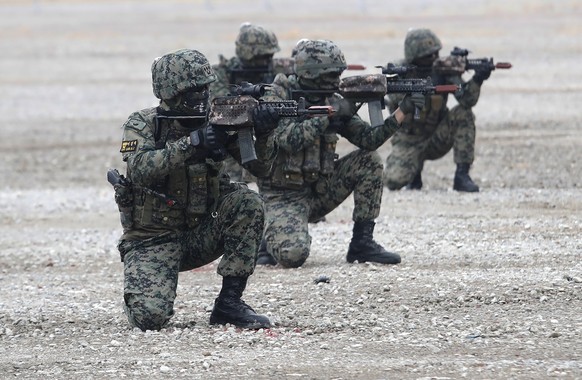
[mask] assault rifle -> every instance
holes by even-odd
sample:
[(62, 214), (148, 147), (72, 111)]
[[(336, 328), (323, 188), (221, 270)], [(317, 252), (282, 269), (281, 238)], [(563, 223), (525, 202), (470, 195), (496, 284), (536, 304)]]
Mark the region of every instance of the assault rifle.
[(491, 71), (497, 69), (510, 69), (512, 66), (512, 64), (508, 62), (502, 62), (494, 63), (492, 58), (468, 58), (469, 50), (458, 47), (454, 47), (450, 54), (453, 56), (461, 57), (465, 58), (465, 70), (487, 70)]
[(263, 103), (275, 110), (279, 117), (324, 116), (331, 116), (335, 110), (330, 106), (316, 106), (306, 107), (305, 99), (293, 100), (266, 101), (260, 100), (269, 84), (254, 84), (243, 82), (239, 85), (230, 85), (230, 96), (214, 98), (211, 103), (209, 121), (212, 125), (224, 128), (238, 133), (241, 158), (243, 164), (257, 159), (252, 135), (253, 119), (253, 110)]
[[(382, 108), (385, 108), (384, 97), (387, 94), (401, 93), (405, 94), (420, 93), (425, 95), (436, 94), (454, 93), (460, 89), (460, 85), (433, 85), (431, 78), (422, 79), (410, 78), (399, 78), (398, 74), (387, 75), (383, 74), (370, 74), (366, 75), (354, 76), (343, 78), (340, 83), (339, 93), (346, 98), (359, 104), (358, 109), (365, 103), (368, 103), (368, 108), (371, 126), (375, 126), (383, 124)], [(416, 108), (414, 118), (418, 120), (420, 110)]]

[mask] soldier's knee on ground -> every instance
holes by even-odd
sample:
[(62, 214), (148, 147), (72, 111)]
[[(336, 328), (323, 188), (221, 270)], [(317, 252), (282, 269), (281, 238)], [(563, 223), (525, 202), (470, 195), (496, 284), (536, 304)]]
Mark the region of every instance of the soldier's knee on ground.
[(168, 305), (164, 306), (159, 302), (153, 302), (149, 301), (144, 297), (134, 294), (126, 294), (124, 298), (125, 298), (124, 310), (131, 326), (140, 328), (142, 331), (151, 330), (159, 330), (169, 321), (173, 314), (172, 307)]
[(393, 181), (388, 178), (384, 178), (384, 186), (388, 188), (390, 190), (398, 190), (404, 187), (407, 183), (408, 182), (401, 182)]
[(280, 246), (278, 249), (274, 250), (274, 255), (281, 266), (288, 268), (295, 268), (299, 267), (303, 265), (307, 259), (309, 255), (310, 245), (304, 242), (304, 243), (285, 244)]
[(413, 177), (409, 179), (403, 176), (400, 176), (396, 177), (392, 175), (393, 174), (387, 171), (384, 171), (383, 178), (383, 182), (384, 186), (388, 188), (390, 190), (398, 190), (402, 188), (408, 184), (412, 179)]

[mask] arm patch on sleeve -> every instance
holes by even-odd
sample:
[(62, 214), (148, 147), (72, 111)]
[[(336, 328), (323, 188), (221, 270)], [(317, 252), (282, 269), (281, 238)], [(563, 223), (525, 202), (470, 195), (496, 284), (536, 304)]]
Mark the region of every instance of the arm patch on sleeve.
[(123, 153), (133, 152), (136, 151), (138, 144), (138, 140), (132, 140), (128, 141), (122, 141), (120, 152)]

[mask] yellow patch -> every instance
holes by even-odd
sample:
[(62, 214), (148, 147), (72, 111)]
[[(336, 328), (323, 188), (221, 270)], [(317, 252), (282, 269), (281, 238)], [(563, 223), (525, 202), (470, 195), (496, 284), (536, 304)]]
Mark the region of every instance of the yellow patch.
[(138, 143), (138, 141), (136, 140), (133, 140), (129, 141), (122, 141), (122, 143), (120, 151), (122, 153), (132, 152), (136, 151)]

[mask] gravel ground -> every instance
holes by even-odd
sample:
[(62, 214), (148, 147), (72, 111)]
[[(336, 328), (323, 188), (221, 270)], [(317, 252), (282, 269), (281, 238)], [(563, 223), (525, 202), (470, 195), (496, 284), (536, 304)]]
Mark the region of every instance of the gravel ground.
[[(0, 62), (0, 89), (4, 95), (0, 105), (0, 178), (0, 378), (51, 379), (151, 378), (360, 379), (582, 379), (582, 219), (581, 115), (582, 89), (581, 2), (452, 0), (445, 4), (420, 0), (398, 1), (309, 2), (247, 1), (50, 1), (0, 0), (2, 58)], [(346, 264), (345, 255), (351, 234), (352, 199), (328, 216), (326, 223), (312, 225), (313, 253), (303, 268), (285, 270), (277, 267), (257, 268), (244, 297), (256, 310), (269, 316), (277, 325), (270, 330), (248, 331), (208, 325), (209, 311), (221, 285), (214, 264), (181, 274), (174, 318), (165, 330), (145, 333), (129, 328), (122, 312), (122, 267), (115, 244), (121, 232), (113, 194), (104, 174), (109, 167), (122, 167), (118, 151), (122, 123), (132, 111), (155, 104), (150, 82), (150, 64), (154, 57), (180, 47), (196, 47), (216, 63), (219, 53), (232, 56), (239, 23), (250, 20), (275, 30), (285, 56), (300, 37), (333, 39), (341, 46), (348, 60), (372, 68), (401, 56), (403, 36), (410, 26), (428, 26), (441, 35), (446, 51), (456, 45), (473, 49), (475, 56), (490, 56), (514, 63), (512, 70), (493, 73), (475, 110), (478, 122), (477, 158), (471, 174), (483, 191), (477, 194), (460, 194), (451, 190), (454, 167), (451, 154), (425, 166), (423, 191), (385, 192), (376, 235), (378, 241), (402, 254), (402, 265)], [(385, 158), (391, 147), (387, 143), (379, 151)], [(329, 283), (314, 283), (322, 275), (330, 277)], [(353, 148), (342, 143), (340, 154)]]

